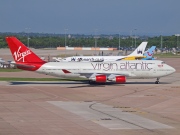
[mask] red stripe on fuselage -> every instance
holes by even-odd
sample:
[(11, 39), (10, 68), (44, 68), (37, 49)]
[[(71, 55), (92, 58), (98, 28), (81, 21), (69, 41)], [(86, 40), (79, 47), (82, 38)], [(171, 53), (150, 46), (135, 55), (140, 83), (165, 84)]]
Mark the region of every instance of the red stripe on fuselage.
[(65, 69), (62, 69), (62, 70), (65, 74), (70, 73), (71, 73), (71, 72)]

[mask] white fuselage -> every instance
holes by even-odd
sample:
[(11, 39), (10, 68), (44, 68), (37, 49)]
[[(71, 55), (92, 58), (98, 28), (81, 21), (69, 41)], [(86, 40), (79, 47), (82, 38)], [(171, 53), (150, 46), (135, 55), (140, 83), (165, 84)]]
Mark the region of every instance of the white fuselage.
[[(75, 62), (52, 62), (46, 63), (40, 67), (37, 71), (37, 72), (49, 75), (60, 77), (83, 77), (90, 78), (93, 74), (99, 75), (97, 74), (102, 74), (107, 76), (107, 78), (113, 75), (120, 75), (125, 76), (129, 78), (134, 78), (138, 79), (145, 78), (159, 78), (165, 76), (166, 76), (175, 72), (175, 69), (161, 61), (157, 60), (150, 60), (146, 61), (142, 60), (134, 60), (128, 61), (124, 60), (126, 61), (120, 61), (114, 62), (116, 61), (106, 62), (83, 62), (79, 63)], [(64, 69), (71, 72), (72, 73), (64, 73), (63, 70)]]
[(5, 62), (1, 57), (0, 59), (0, 63), (5, 63)]
[(64, 58), (60, 61), (65, 62), (87, 62), (102, 61), (115, 61), (128, 57), (126, 56), (75, 56), (71, 57)]
[(147, 44), (147, 42), (142, 42), (130, 55), (124, 56), (74, 56), (65, 58), (60, 61), (69, 62), (74, 62), (72, 61), (77, 62), (98, 62), (105, 61), (103, 62), (108, 61), (116, 61), (120, 60), (124, 58), (131, 57), (143, 57), (144, 52)]

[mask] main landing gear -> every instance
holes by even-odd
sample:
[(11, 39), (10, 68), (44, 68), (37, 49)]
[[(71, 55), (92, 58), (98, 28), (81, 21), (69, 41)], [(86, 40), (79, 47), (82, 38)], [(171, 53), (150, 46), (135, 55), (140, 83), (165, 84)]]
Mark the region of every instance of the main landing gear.
[(159, 83), (159, 78), (157, 78), (157, 81), (156, 79), (155, 84), (159, 84), (160, 82)]
[(95, 84), (95, 82), (91, 80), (89, 80), (89, 84)]

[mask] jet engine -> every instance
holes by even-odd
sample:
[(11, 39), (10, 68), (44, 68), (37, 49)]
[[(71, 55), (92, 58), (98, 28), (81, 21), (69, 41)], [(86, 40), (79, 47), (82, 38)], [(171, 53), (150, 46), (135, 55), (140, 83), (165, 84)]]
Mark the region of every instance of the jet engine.
[(117, 83), (126, 83), (126, 77), (124, 76), (116, 76), (112, 79), (110, 80)]
[(100, 83), (105, 83), (107, 80), (107, 76), (105, 75), (96, 75), (95, 77), (91, 78), (90, 79), (90, 80)]

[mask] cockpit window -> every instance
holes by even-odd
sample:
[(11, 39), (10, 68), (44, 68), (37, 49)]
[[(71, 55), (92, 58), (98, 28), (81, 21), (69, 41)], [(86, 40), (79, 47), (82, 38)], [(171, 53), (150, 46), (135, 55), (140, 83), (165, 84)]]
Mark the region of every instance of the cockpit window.
[(161, 64), (165, 64), (164, 60)]

